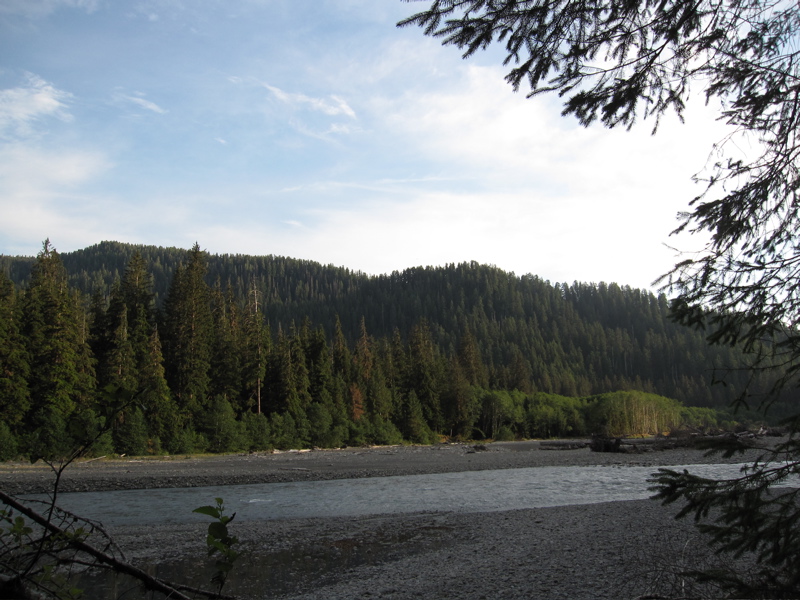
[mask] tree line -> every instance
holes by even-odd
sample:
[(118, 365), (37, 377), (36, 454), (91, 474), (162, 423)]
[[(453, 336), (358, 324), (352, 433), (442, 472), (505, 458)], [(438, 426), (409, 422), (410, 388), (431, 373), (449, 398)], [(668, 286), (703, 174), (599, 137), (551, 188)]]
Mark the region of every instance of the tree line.
[[(684, 368), (696, 360), (708, 361), (697, 335), (668, 322), (666, 298), (612, 285), (553, 286), (532, 276), (520, 277), (473, 263), (373, 277), (307, 262), (307, 280), (276, 282), (280, 268), (273, 264), (272, 276), (246, 266), (265, 259), (216, 260), (217, 276), (209, 283), (215, 260), (196, 245), (171, 267), (169, 285), (158, 303), (152, 265), (138, 248), (132, 247), (126, 264), (110, 284), (98, 281), (90, 295), (71, 282), (65, 260), (47, 241), (20, 285), (0, 271), (0, 357), (3, 367), (0, 396), (0, 451), (5, 457), (18, 452), (43, 455), (60, 450), (112, 420), (99, 451), (125, 453), (214, 451), (435, 441), (443, 435), (462, 439), (573, 435), (655, 433), (686, 422), (715, 421), (713, 413), (690, 413), (661, 390), (683, 391), (692, 405), (714, 404), (704, 373)], [(226, 260), (241, 273), (221, 281)]]

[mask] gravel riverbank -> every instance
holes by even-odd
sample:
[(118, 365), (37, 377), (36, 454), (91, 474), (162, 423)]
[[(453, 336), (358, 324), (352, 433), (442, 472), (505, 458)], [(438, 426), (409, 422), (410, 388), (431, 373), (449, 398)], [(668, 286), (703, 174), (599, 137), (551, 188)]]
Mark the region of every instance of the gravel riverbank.
[[(249, 598), (283, 598), (295, 600), (362, 598), (410, 599), (637, 598), (647, 593), (665, 593), (672, 584), (663, 578), (662, 565), (697, 559), (702, 550), (691, 523), (673, 520), (677, 509), (646, 500), (484, 513), (422, 513), (322, 519), (234, 522), (232, 528), (243, 550), (227, 590)], [(318, 480), (545, 466), (633, 465), (651, 467), (723, 461), (689, 448), (632, 454), (602, 454), (583, 449), (551, 449), (537, 442), (494, 443), (483, 448), (458, 444), (423, 447), (407, 446), (197, 458), (106, 460), (79, 463), (68, 468), (61, 487), (65, 491), (136, 489)], [(208, 571), (204, 565), (204, 525), (197, 524), (158, 528), (118, 527), (110, 531), (131, 561), (156, 565), (162, 574), (201, 585)], [(53, 477), (40, 465), (0, 464), (0, 487), (14, 494), (46, 491)], [(738, 463), (755, 455), (736, 458)]]
[[(702, 451), (686, 448), (630, 454), (592, 452), (586, 447), (568, 450), (566, 444), (531, 441), (527, 442), (500, 442), (486, 445), (446, 444), (431, 446), (402, 446), (260, 453), (220, 456), (123, 458), (77, 461), (63, 473), (60, 486), (62, 492), (186, 487), (342, 479), (549, 466), (574, 466), (619, 465), (654, 467), (674, 465), (748, 461), (757, 455), (755, 451), (726, 462), (718, 456), (706, 457)], [(8, 494), (49, 493), (53, 483), (53, 472), (43, 463), (0, 462), (0, 485)]]

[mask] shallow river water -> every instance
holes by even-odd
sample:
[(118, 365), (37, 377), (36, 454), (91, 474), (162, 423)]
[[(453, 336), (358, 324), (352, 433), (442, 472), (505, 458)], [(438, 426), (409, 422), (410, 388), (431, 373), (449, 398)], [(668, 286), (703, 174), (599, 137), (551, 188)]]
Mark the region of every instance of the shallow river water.
[[(190, 512), (192, 508), (214, 503), (214, 498), (223, 497), (228, 515), (237, 512), (237, 521), (310, 517), (326, 517), (430, 511), (482, 512), (639, 499), (650, 497), (647, 480), (658, 469), (654, 467), (597, 466), (593, 467), (544, 467), (340, 480), (162, 489), (67, 493), (59, 495), (59, 505), (84, 517), (97, 520), (109, 526), (168, 523), (174, 524), (208, 519)], [(736, 477), (742, 465), (692, 465), (669, 467), (675, 470), (687, 469), (697, 475), (720, 478)]]

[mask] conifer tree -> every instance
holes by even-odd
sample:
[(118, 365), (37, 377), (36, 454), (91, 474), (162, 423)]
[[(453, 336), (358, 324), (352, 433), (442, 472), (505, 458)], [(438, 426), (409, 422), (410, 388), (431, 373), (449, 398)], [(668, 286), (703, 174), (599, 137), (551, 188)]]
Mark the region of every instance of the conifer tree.
[[(277, 420), (271, 427), (272, 433), (278, 438), (283, 439), (283, 444), (289, 444), (295, 447), (302, 447), (307, 443), (310, 432), (306, 412), (310, 399), (308, 392), (308, 375), (301, 346), (295, 335), (289, 336), (283, 335), (280, 330), (275, 346), (271, 354), (267, 372), (267, 387), (269, 394), (269, 413), (290, 416), (289, 420), (282, 418)], [(289, 431), (279, 431), (281, 426), (289, 426)], [(294, 335), (294, 325), (291, 331)]]
[(162, 328), (164, 335), (162, 340), (167, 379), (180, 409), (193, 419), (201, 414), (206, 407), (210, 384), (210, 373), (212, 351), (213, 329), (209, 287), (205, 281), (206, 269), (206, 255), (196, 243), (189, 253), (185, 264), (176, 269), (165, 304), (165, 320)]
[(211, 400), (209, 408), (203, 415), (203, 430), (209, 442), (209, 449), (213, 452), (229, 452), (243, 450), (247, 445), (245, 428), (243, 423), (236, 420), (236, 416), (233, 408), (230, 403), (225, 397), (218, 395)]
[(517, 390), (527, 393), (531, 393), (531, 373), (529, 363), (523, 356), (519, 348), (515, 346), (512, 352), (512, 358), (511, 363), (508, 368), (508, 374), (505, 387), (506, 389)]
[(75, 445), (76, 439), (90, 437), (95, 420), (92, 404), (94, 377), (90, 361), (90, 352), (77, 299), (70, 292), (65, 271), (59, 255), (47, 239), (37, 258), (32, 271), (30, 284), (24, 296), (22, 333), (27, 342), (31, 368), (29, 380), (31, 407), (26, 419), (29, 436), (27, 442), (29, 452), (34, 456), (55, 457), (67, 455)]
[(353, 364), (353, 380), (350, 386), (350, 397), (351, 403), (350, 412), (352, 420), (359, 422), (360, 434), (364, 440), (378, 444), (388, 444), (395, 443), (403, 437), (391, 421), (394, 412), (392, 393), (388, 387), (383, 371), (382, 361), (376, 349), (376, 341), (367, 333), (365, 317), (361, 317), (359, 328), (360, 333), (352, 356)]
[[(86, 309), (86, 298), (77, 290), (70, 289), (71, 303), (77, 326), (77, 367), (79, 378), (79, 388), (82, 392), (78, 396), (82, 411), (85, 413), (82, 418), (86, 421), (93, 418), (98, 409), (96, 393), (97, 386), (96, 367), (96, 361), (92, 353), (90, 344), (91, 338), (89, 316)], [(91, 426), (100, 425), (99, 421)]]
[(115, 417), (113, 436), (116, 450), (121, 453), (133, 454), (148, 451), (160, 451), (162, 444), (172, 449), (181, 423), (164, 376), (163, 358), (155, 322), (154, 297), (152, 290), (152, 278), (141, 255), (137, 250), (132, 256), (125, 269), (123, 277), (112, 286), (107, 311), (97, 309), (98, 302), (94, 300), (93, 339), (97, 350), (99, 382), (101, 386), (111, 385), (137, 394), (137, 403), (123, 408)]
[(0, 270), (0, 420), (10, 428), (16, 428), (22, 421), (30, 406), (30, 396), (28, 386), (29, 366), (25, 343), (20, 333), (21, 321), (21, 306), (13, 285), (4, 272)]
[(154, 322), (154, 309), (153, 278), (141, 253), (137, 250), (133, 254), (126, 267), (124, 275), (121, 281), (121, 294), (130, 315), (135, 315), (143, 311), (148, 321)]
[(364, 395), (359, 385), (355, 382), (351, 382), (349, 388), (350, 403), (349, 408), (350, 417), (353, 422), (359, 422), (363, 417), (365, 410), (365, 406)]
[(156, 325), (155, 312), (155, 303), (153, 289), (153, 278), (141, 253), (136, 250), (127, 265), (121, 283), (121, 296), (127, 310), (129, 337), (134, 353), (138, 370), (149, 358), (151, 333)]
[(462, 439), (470, 439), (477, 416), (478, 408), (471, 392), (469, 382), (465, 375), (461, 365), (461, 361), (453, 356), (449, 362), (445, 387), (442, 397), (443, 409), (451, 436)]
[(289, 412), (293, 417), (300, 438), (306, 446), (309, 437), (309, 427), (307, 415), (307, 410), (311, 402), (309, 373), (304, 348), (307, 345), (301, 334), (296, 333), (292, 325), (292, 335), (289, 340), (290, 354), (292, 398), (289, 404)]
[(343, 376), (347, 381), (351, 378), (350, 370), (352, 367), (352, 360), (346, 339), (343, 332), (341, 322), (337, 313), (335, 320), (334, 329), (334, 335), (332, 345), (333, 369), (334, 374)]
[(439, 398), (440, 370), (439, 357), (436, 352), (427, 321), (423, 320), (412, 328), (409, 340), (407, 382), (408, 390), (413, 392), (422, 408), (423, 414), (431, 429), (435, 431), (442, 431), (444, 424)]
[(377, 363), (372, 372), (372, 375), (366, 383), (367, 397), (368, 401), (367, 408), (371, 415), (385, 419), (391, 419), (393, 412), (393, 403), (390, 389), (383, 374), (383, 368)]
[(242, 350), (242, 379), (244, 407), (252, 409), (258, 414), (262, 414), (262, 398), (266, 368), (271, 350), (272, 342), (269, 326), (265, 324), (257, 287), (253, 283), (251, 287), (244, 316)]
[[(109, 385), (129, 393), (137, 392), (139, 379), (134, 351), (128, 335), (127, 307), (121, 302), (112, 302), (108, 312), (117, 311), (117, 315), (111, 314), (107, 315), (108, 322), (116, 325), (109, 339), (109, 348), (101, 366), (102, 386)], [(114, 417), (112, 436), (115, 450), (121, 454), (140, 455), (147, 451), (147, 430), (142, 412), (138, 405), (125, 406)]]
[(458, 352), (458, 358), (462, 372), (469, 385), (484, 387), (488, 385), (486, 369), (482, 361), (479, 348), (475, 339), (469, 327), (465, 326), (463, 333), (459, 341)]
[(229, 285), (226, 293), (222, 292), (219, 280), (212, 291), (212, 310), (214, 326), (214, 333), (210, 366), (210, 389), (212, 395), (224, 397), (241, 413), (239, 394), (242, 388), (242, 333), (239, 309), (234, 299), (232, 290)]
[(399, 422), (398, 426), (404, 438), (415, 443), (426, 444), (435, 442), (435, 434), (431, 430), (427, 422), (423, 413), (423, 409), (415, 392), (412, 390), (403, 398), (402, 407), (399, 413)]
[[(108, 325), (107, 318), (108, 299), (100, 289), (96, 287), (91, 296), (89, 312), (89, 344), (93, 355), (98, 364), (98, 372), (102, 373), (103, 370), (102, 365), (109, 346), (108, 338), (110, 329)], [(99, 382), (101, 388), (103, 382)]]
[(129, 392), (137, 391), (138, 375), (133, 347), (129, 338), (127, 307), (121, 303), (117, 305), (112, 304), (108, 312), (118, 309), (118, 314), (108, 315), (109, 322), (113, 324), (114, 328), (109, 338), (109, 348), (100, 369), (102, 377), (101, 385), (113, 385)]
[(144, 414), (138, 404), (134, 404), (125, 408), (117, 417), (112, 433), (114, 448), (119, 454), (138, 456), (148, 453), (148, 430)]
[(148, 352), (140, 364), (138, 371), (139, 377), (140, 401), (144, 409), (150, 435), (154, 443), (154, 450), (158, 451), (162, 447), (172, 452), (177, 451), (177, 445), (183, 422), (166, 380), (160, 341), (157, 328), (153, 328), (148, 341)]
[(333, 363), (331, 353), (322, 327), (318, 327), (310, 334), (306, 356), (309, 367), (309, 393), (312, 400), (322, 404), (331, 409), (333, 408)]
[(372, 348), (373, 343), (367, 332), (365, 319), (362, 315), (359, 326), (360, 334), (356, 344), (356, 348), (353, 357), (353, 361), (358, 371), (358, 377), (367, 382), (371, 378), (375, 360)]

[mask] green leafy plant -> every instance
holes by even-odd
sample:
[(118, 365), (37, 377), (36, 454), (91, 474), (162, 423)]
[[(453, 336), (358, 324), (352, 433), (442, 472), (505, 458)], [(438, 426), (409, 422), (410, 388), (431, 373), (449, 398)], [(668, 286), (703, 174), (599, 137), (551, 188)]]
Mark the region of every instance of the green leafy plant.
[(204, 506), (196, 508), (193, 512), (209, 516), (215, 519), (208, 525), (208, 534), (206, 540), (209, 557), (219, 553), (215, 563), (216, 571), (210, 580), (217, 586), (218, 594), (222, 590), (239, 554), (233, 547), (238, 543), (238, 538), (229, 534), (228, 525), (235, 517), (235, 513), (229, 516), (224, 514), (223, 498), (215, 498), (216, 506)]

